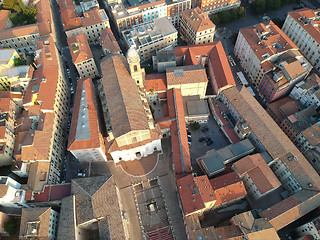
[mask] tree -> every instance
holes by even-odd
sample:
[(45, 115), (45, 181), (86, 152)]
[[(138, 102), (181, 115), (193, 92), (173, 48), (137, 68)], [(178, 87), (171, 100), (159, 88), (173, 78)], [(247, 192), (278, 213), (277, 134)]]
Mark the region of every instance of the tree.
[(238, 17), (240, 18), (245, 17), (246, 13), (246, 11), (244, 7), (242, 5), (239, 9), (238, 7)]
[(29, 5), (31, 6), (28, 6), (24, 12), (26, 15), (33, 16), (34, 17), (37, 13), (37, 8), (33, 5)]
[(230, 22), (231, 18), (231, 16), (230, 12), (225, 10), (226, 11), (221, 11), (219, 14), (219, 18), (221, 21), (221, 23), (226, 23)]
[(266, 1), (264, 0), (255, 0), (252, 4), (252, 6), (256, 14), (258, 14), (262, 13), (266, 11)]
[(19, 58), (15, 58), (14, 61), (14, 66), (26, 65), (26, 60)]
[(198, 122), (194, 122), (193, 124), (192, 122), (192, 128), (195, 130), (199, 130), (200, 128), (200, 124)]
[(17, 223), (15, 219), (13, 219), (8, 221), (4, 223), (3, 224), (3, 229), (8, 233), (10, 234), (8, 235), (15, 235), (13, 234), (17, 233), (18, 229), (17, 230), (17, 226), (18, 228)]

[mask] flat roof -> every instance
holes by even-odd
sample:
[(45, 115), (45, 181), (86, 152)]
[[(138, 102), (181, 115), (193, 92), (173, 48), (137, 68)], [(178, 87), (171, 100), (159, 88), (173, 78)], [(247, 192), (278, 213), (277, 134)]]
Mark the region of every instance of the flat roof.
[(187, 107), (188, 115), (208, 115), (209, 113), (207, 102), (206, 100), (197, 100), (193, 101), (187, 101)]

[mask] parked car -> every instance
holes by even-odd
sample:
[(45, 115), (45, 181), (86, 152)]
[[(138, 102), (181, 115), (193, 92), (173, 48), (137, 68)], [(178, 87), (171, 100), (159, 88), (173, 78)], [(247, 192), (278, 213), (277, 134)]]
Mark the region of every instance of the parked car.
[(199, 142), (202, 142), (206, 140), (206, 138), (205, 137), (201, 137), (200, 139), (199, 137)]
[(187, 134), (191, 136), (191, 132), (188, 130), (187, 129)]
[(207, 137), (205, 141), (207, 142), (207, 143), (211, 141), (212, 141), (210, 137), (208, 137), (208, 139)]
[(191, 142), (188, 142), (189, 146), (191, 146)]
[(188, 137), (188, 141), (191, 142), (192, 142), (192, 138), (190, 137)]
[(207, 142), (207, 146), (211, 146), (209, 145), (213, 144), (213, 141), (211, 140)]
[(193, 137), (189, 134), (187, 134), (188, 138), (189, 138)]
[(204, 127), (203, 129), (202, 127), (202, 132), (204, 133), (210, 130), (209, 129), (208, 127)]

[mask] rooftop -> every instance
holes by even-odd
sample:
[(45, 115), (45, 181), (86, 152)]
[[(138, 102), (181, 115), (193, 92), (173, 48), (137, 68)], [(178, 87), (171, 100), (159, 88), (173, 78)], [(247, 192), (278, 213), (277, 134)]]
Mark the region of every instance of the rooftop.
[(257, 57), (261, 62), (268, 58), (276, 54), (286, 51), (290, 49), (299, 49), (283, 32), (280, 28), (271, 21), (267, 22), (261, 23), (251, 26), (240, 29), (241, 34), (242, 34), (249, 44)]
[(203, 13), (201, 9), (199, 7), (181, 12), (182, 17), (187, 21), (195, 32), (200, 32), (211, 29), (214, 31), (215, 27), (215, 25), (209, 18), (207, 13)]
[(232, 165), (240, 176), (248, 175), (256, 186), (260, 193), (263, 194), (281, 186), (281, 183), (270, 168), (269, 167), (265, 160), (264, 160), (260, 154), (255, 154), (253, 155), (249, 155), (241, 159)]
[(158, 73), (156, 74), (147, 74), (145, 77), (146, 91), (148, 92), (153, 91), (157, 92), (162, 91), (166, 91), (167, 89), (167, 84), (166, 77), (165, 73)]
[(93, 148), (100, 148), (103, 143), (100, 133), (99, 126), (95, 104), (94, 93), (94, 87), (91, 78), (84, 79), (82, 78), (78, 80), (76, 95), (74, 107), (69, 137), (68, 150), (90, 149)]
[(308, 8), (304, 8), (298, 10), (289, 12), (288, 15), (289, 15), (304, 29), (319, 43), (320, 43), (320, 15), (319, 10), (313, 10)]
[(168, 19), (167, 17), (163, 17), (163, 18), (154, 19), (154, 20), (137, 25), (133, 26), (131, 29), (125, 30), (122, 33), (123, 36), (127, 43), (128, 43), (129, 47), (133, 46), (137, 49), (140, 47), (144, 46), (157, 41), (164, 38), (169, 35), (173, 34), (177, 34), (177, 31)]
[[(8, 63), (11, 59), (14, 53), (16, 53), (16, 50), (14, 49), (10, 49), (11, 48), (7, 49), (1, 49), (0, 52), (0, 62), (1, 66), (3, 64), (8, 64)], [(4, 11), (5, 10), (0, 10), (0, 12)]]
[(119, 46), (110, 28), (106, 28), (101, 31), (100, 42), (102, 46), (102, 49), (109, 49), (110, 53), (113, 54), (121, 51)]
[(70, 51), (74, 64), (82, 63), (83, 62), (93, 58), (93, 56), (87, 39), (85, 33), (81, 33), (83, 34), (77, 35), (75, 36), (67, 39), (70, 50)]
[(206, 71), (203, 65), (186, 65), (188, 66), (172, 67), (166, 69), (166, 75), (167, 85), (170, 89), (170, 87), (174, 87), (174, 85), (184, 84), (197, 83), (207, 83), (208, 81)]

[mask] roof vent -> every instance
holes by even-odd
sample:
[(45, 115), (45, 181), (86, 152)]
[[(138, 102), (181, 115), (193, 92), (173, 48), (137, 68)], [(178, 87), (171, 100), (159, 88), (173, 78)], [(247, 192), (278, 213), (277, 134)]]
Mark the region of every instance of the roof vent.
[(82, 128), (86, 127), (85, 126), (84, 122), (82, 125)]

